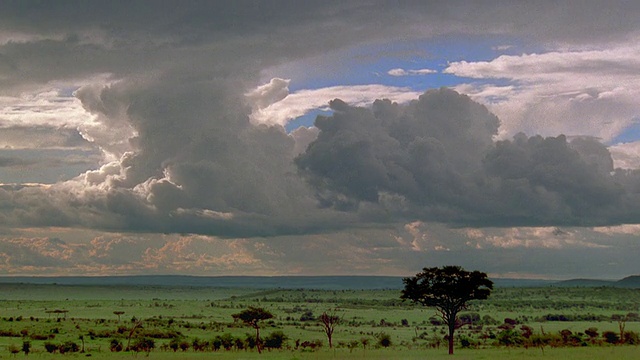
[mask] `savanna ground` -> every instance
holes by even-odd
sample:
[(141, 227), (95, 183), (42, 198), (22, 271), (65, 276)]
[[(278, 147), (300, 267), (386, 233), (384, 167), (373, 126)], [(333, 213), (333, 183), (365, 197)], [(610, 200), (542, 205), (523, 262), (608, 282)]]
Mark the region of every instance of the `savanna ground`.
[[(399, 290), (259, 290), (253, 289), (186, 287), (83, 286), (0, 284), (0, 357), (24, 356), (22, 349), (25, 340), (30, 344), (29, 358), (76, 358), (90, 356), (98, 359), (148, 356), (157, 359), (404, 359), (448, 359), (444, 325), (439, 325), (436, 310), (401, 302)], [(496, 288), (489, 300), (473, 303), (462, 317), (468, 322), (456, 331), (456, 359), (640, 359), (637, 335), (640, 330), (640, 289), (538, 287), (534, 288)], [(250, 306), (263, 307), (275, 316), (261, 325), (261, 337), (275, 339), (275, 347), (260, 354), (250, 348), (254, 330), (234, 321), (231, 315)], [(334, 349), (329, 349), (326, 335), (316, 319), (323, 312), (332, 310), (343, 319), (333, 335)], [(143, 339), (151, 339), (153, 348), (148, 355), (143, 347), (136, 351), (111, 351), (140, 344)], [(627, 343), (605, 337), (620, 334), (620, 325), (624, 325)], [(119, 317), (113, 312), (124, 312)], [(287, 339), (281, 345), (277, 340)]]

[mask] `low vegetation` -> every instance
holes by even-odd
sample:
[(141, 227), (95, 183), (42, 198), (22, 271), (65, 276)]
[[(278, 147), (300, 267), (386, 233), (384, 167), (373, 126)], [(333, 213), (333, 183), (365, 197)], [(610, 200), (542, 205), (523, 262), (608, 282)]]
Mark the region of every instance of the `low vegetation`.
[[(302, 358), (308, 354), (341, 354), (340, 358), (350, 357), (389, 358), (389, 351), (402, 352), (404, 358), (420, 358), (419, 354), (447, 354), (449, 328), (435, 308), (414, 305), (400, 300), (400, 290), (313, 290), (197, 289), (191, 299), (187, 288), (173, 287), (135, 290), (111, 286), (108, 292), (126, 295), (119, 299), (91, 298), (96, 289), (80, 286), (65, 292), (50, 291), (50, 299), (33, 299), (31, 291), (44, 292), (41, 287), (56, 288), (52, 285), (13, 287), (12, 300), (1, 300), (0, 349), (5, 349), (3, 356), (53, 354), (52, 358), (71, 353), (107, 357), (126, 352), (161, 358), (189, 354), (193, 356), (215, 352), (234, 354), (241, 352), (266, 357), (282, 354), (282, 358)], [(531, 355), (547, 356), (562, 349), (589, 349), (594, 354), (600, 354), (599, 349), (624, 352), (640, 345), (640, 289), (539, 287), (535, 288), (495, 288), (488, 300), (470, 301), (465, 311), (459, 313), (453, 343), (464, 354), (525, 351)], [(239, 316), (252, 309), (259, 320), (259, 329)]]

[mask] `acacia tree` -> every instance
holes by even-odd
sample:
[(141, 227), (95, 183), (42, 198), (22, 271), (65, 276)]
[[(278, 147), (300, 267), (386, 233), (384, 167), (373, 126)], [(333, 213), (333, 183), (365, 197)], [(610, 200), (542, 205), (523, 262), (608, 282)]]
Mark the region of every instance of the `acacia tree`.
[(261, 343), (259, 335), (259, 321), (273, 318), (273, 315), (268, 311), (261, 308), (249, 307), (249, 308), (240, 312), (236, 314), (232, 314), (232, 317), (236, 320), (241, 320), (246, 324), (256, 329), (256, 346), (258, 350), (258, 353), (261, 353)]
[(332, 336), (336, 326), (341, 323), (341, 318), (336, 315), (335, 311), (330, 311), (329, 313), (325, 312), (321, 315), (320, 315), (318, 319), (324, 331), (328, 338), (329, 348), (332, 348)]
[(449, 330), (448, 338), (449, 348), (449, 354), (453, 354), (454, 333), (456, 328), (457, 316), (459, 312), (467, 308), (468, 302), (472, 300), (483, 300), (488, 298), (493, 287), (493, 282), (487, 278), (487, 274), (477, 271), (469, 272), (458, 266), (445, 266), (441, 268), (436, 267), (426, 268), (415, 276), (402, 279), (405, 286), (400, 298), (427, 306), (435, 307)]
[(124, 311), (116, 311), (112, 312), (116, 315), (117, 315), (118, 319), (118, 322), (120, 322), (120, 319), (121, 315), (125, 313)]

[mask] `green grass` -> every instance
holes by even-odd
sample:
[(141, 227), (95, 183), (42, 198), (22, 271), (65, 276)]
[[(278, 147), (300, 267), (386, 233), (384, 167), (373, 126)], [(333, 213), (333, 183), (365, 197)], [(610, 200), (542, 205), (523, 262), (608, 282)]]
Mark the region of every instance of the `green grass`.
[[(453, 356), (448, 355), (445, 349), (423, 350), (355, 350), (351, 352), (345, 349), (335, 350), (322, 350), (314, 352), (282, 351), (266, 351), (261, 354), (249, 351), (211, 352), (198, 353), (190, 352), (162, 352), (155, 350), (150, 353), (149, 359), (165, 360), (192, 359), (230, 359), (241, 360), (245, 359), (282, 360), (313, 360), (356, 359), (383, 360), (392, 359), (419, 360), (428, 359), (488, 360), (517, 359), (574, 360), (600, 360), (604, 359), (629, 360), (637, 360), (640, 349), (636, 347), (622, 346), (613, 346), (598, 348), (567, 348), (547, 349), (543, 352), (538, 349), (505, 349), (457, 350)], [(91, 359), (146, 358), (146, 354), (142, 353), (135, 355), (124, 353), (116, 354), (108, 352), (91, 352)], [(87, 358), (82, 354), (76, 353), (63, 355), (54, 355), (53, 358), (67, 359), (72, 358)], [(46, 358), (51, 355), (39, 352), (30, 354), (32, 358)], [(21, 353), (18, 357), (25, 357)]]
[[(108, 350), (109, 340), (114, 336), (123, 339), (127, 336), (115, 332), (118, 327), (131, 327), (133, 317), (144, 320), (145, 330), (180, 332), (187, 340), (198, 338), (211, 341), (216, 335), (227, 333), (243, 338), (254, 330), (233, 323), (231, 315), (249, 306), (264, 307), (275, 315), (274, 321), (264, 324), (261, 333), (265, 336), (274, 331), (283, 331), (289, 338), (291, 347), (296, 340), (322, 340), (326, 345), (316, 352), (288, 351), (267, 352), (260, 357), (255, 351), (207, 352), (201, 355), (192, 351), (175, 353), (153, 350), (151, 358), (162, 359), (218, 358), (225, 359), (419, 359), (451, 359), (509, 359), (532, 358), (557, 359), (630, 359), (638, 357), (639, 349), (635, 346), (591, 346), (584, 348), (545, 348), (544, 354), (540, 349), (506, 349), (493, 346), (494, 339), (478, 340), (480, 349), (461, 349), (456, 344), (456, 356), (448, 357), (444, 343), (437, 349), (424, 349), (432, 338), (442, 338), (444, 329), (430, 324), (428, 318), (436, 314), (435, 310), (400, 302), (398, 290), (258, 290), (254, 289), (183, 287), (86, 286), (0, 284), (0, 330), (12, 332), (55, 336), (53, 342), (75, 341), (79, 344), (79, 336), (84, 335), (86, 347), (94, 358), (123, 358), (132, 354), (112, 353)], [(601, 334), (605, 330), (618, 331), (618, 323), (614, 321), (538, 321), (545, 314), (561, 314), (569, 316), (588, 314), (609, 317), (614, 314), (638, 313), (640, 308), (640, 290), (612, 288), (497, 288), (488, 301), (472, 303), (468, 311), (490, 316), (501, 322), (506, 318), (513, 318), (532, 327), (535, 332), (557, 333), (566, 328), (577, 334), (595, 326)], [(315, 321), (303, 322), (300, 317), (309, 310), (315, 316), (335, 307), (344, 320), (334, 334), (334, 344), (370, 339), (370, 348), (363, 350), (361, 345), (351, 351), (344, 347), (334, 350), (327, 349), (325, 335)], [(0, 357), (9, 356), (8, 345), (22, 346), (22, 337), (0, 337)], [(382, 332), (389, 334), (393, 344), (391, 349), (372, 349), (376, 335)], [(32, 340), (33, 356), (44, 356), (44, 340)], [(626, 330), (640, 332), (640, 321), (626, 323)], [(465, 327), (456, 333), (473, 338), (479, 335)], [(69, 310), (64, 319), (48, 311), (55, 309)], [(112, 336), (90, 338), (89, 333), (98, 334), (111, 331)], [(83, 354), (67, 354), (58, 358), (77, 358)], [(125, 311), (119, 323), (114, 311)], [(157, 347), (170, 340), (158, 339)], [(404, 318), (410, 326), (400, 326)], [(425, 332), (424, 339), (413, 339)]]

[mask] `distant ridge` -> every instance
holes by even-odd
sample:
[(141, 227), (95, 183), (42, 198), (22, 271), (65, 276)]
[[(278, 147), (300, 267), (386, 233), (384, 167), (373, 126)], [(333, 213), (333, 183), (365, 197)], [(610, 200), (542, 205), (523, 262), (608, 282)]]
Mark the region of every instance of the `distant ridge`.
[(640, 275), (632, 275), (634, 276), (629, 276), (622, 279), (617, 282), (616, 281), (617, 286), (629, 287), (634, 288), (640, 288)]
[(640, 275), (632, 275), (634, 276), (629, 276), (617, 281), (613, 280), (606, 280), (584, 279), (574, 279), (557, 282), (554, 286), (573, 287), (609, 287), (632, 288), (640, 288)]
[(584, 279), (579, 278), (577, 279), (572, 279), (568, 280), (560, 281), (553, 286), (568, 287), (597, 287), (608, 286), (610, 287), (615, 285), (617, 281), (608, 280)]
[(196, 287), (241, 288), (272, 289), (270, 288), (297, 289), (339, 290), (354, 289), (372, 290), (379, 289), (401, 289), (403, 285), (401, 277), (381, 276), (253, 276), (198, 276), (176, 275), (140, 275), (138, 276), (77, 276), (51, 277), (0, 277), (0, 283), (10, 283), (41, 284), (109, 286), (119, 285), (124, 286), (163, 286)]
[[(9, 284), (52, 284), (76, 286), (161, 286), (186, 287), (239, 288), (268, 289), (307, 289), (330, 290), (376, 290), (385, 289), (398, 290), (403, 288), (402, 277), (386, 276), (200, 276), (178, 275), (134, 275), (132, 276), (72, 276), (50, 277), (28, 276), (0, 276), (0, 283)], [(613, 280), (575, 279), (560, 281), (533, 279), (517, 279), (501, 278), (491, 279), (496, 287), (541, 287), (548, 286), (571, 287), (611, 287), (640, 288), (640, 275), (633, 275), (617, 281)]]

